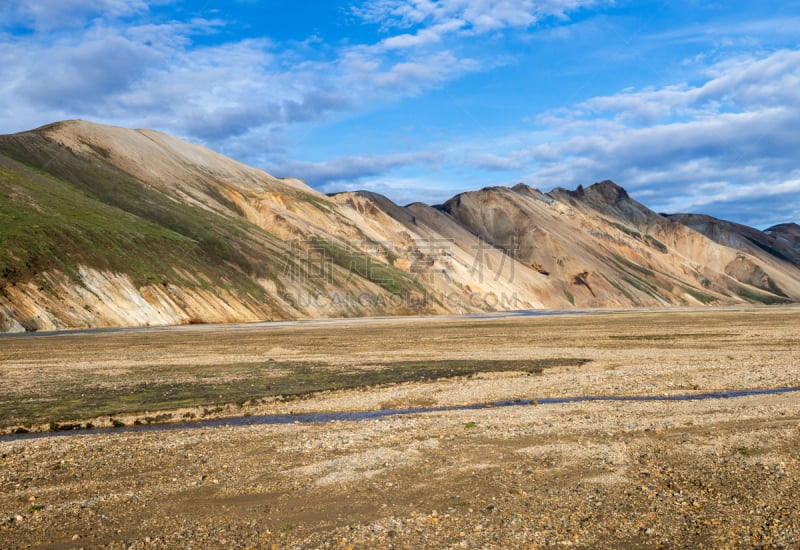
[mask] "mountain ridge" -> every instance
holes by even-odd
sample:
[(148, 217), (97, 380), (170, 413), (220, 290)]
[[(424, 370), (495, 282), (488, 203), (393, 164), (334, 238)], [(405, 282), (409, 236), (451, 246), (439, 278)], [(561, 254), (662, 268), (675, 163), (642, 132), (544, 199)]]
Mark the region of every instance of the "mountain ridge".
[(82, 121), (64, 121), (0, 138), (0, 332), (8, 331), (346, 316), (455, 313), (504, 309), (631, 307), (752, 303), (769, 304), (800, 300), (800, 226), (781, 223), (764, 231), (702, 215), (660, 215), (633, 199), (624, 188), (609, 180), (571, 190), (556, 188), (546, 194), (526, 184), (462, 192), (440, 205), (398, 205), (382, 195), (367, 191), (323, 195), (296, 178), (277, 178), (202, 147), (153, 130), (132, 130)]

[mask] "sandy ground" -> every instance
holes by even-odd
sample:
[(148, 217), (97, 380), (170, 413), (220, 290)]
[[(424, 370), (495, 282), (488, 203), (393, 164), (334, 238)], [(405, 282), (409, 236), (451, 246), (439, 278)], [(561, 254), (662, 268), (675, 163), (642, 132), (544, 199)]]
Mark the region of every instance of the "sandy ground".
[[(191, 429), (179, 426), (166, 431), (65, 436), (34, 440), (0, 440), (0, 548), (222, 548), (532, 548), (556, 545), (589, 548), (797, 548), (800, 541), (800, 393), (794, 393), (687, 402), (595, 402), (498, 408), (401, 416), (375, 421)], [(153, 361), (156, 352), (173, 360), (180, 354), (203, 365), (231, 361), (231, 357), (296, 357), (365, 369), (387, 358), (522, 358), (573, 357), (576, 363), (532, 374), (508, 372), (323, 393), (302, 399), (256, 402), (245, 407), (247, 414), (373, 409), (488, 402), (500, 399), (593, 395), (668, 395), (720, 390), (800, 386), (800, 308), (615, 314), (536, 318), (380, 323), (275, 329), (251, 328), (187, 331), (162, 336), (76, 335), (54, 339), (47, 350), (32, 346), (25, 355), (23, 339), (0, 341), (0, 376), (22, 387), (44, 380), (61, 380)]]

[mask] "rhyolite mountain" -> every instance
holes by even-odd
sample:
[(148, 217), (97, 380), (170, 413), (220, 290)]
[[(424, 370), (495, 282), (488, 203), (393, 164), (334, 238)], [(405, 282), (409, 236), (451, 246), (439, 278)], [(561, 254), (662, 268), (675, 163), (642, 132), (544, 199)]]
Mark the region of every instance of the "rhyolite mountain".
[(351, 316), (452, 313), (508, 309), (695, 306), (709, 304), (774, 304), (800, 300), (800, 226), (785, 223), (763, 231), (706, 216), (657, 214), (630, 197), (625, 190), (609, 180), (575, 190), (556, 189), (546, 194), (522, 184), (463, 193), (438, 206), (415, 203), (402, 207), (375, 193), (351, 192), (325, 196), (297, 179), (279, 179), (206, 149), (156, 131), (124, 129), (81, 121), (67, 121), (0, 138), (0, 331), (41, 330)]

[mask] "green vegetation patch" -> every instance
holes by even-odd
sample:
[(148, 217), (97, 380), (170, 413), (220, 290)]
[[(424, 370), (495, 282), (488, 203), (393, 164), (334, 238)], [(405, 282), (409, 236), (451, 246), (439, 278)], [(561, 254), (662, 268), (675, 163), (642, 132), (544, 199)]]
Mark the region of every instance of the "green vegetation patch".
[[(129, 275), (136, 285), (167, 283), (211, 289), (220, 285), (262, 300), (267, 298), (262, 288), (254, 282), (254, 277), (276, 278), (285, 262), (276, 239), (263, 230), (236, 216), (226, 216), (176, 201), (163, 193), (144, 184), (132, 176), (102, 161), (82, 158), (67, 150), (56, 148), (42, 137), (30, 136), (26, 140), (0, 140), (0, 277), (11, 282), (31, 281), (44, 271), (55, 269), (66, 273), (78, 282), (76, 271), (79, 264)], [(180, 272), (198, 274), (198, 280), (180, 276)]]
[[(54, 431), (76, 427), (70, 421), (154, 410), (167, 410), (185, 407), (214, 407), (222, 404), (237, 403), (268, 397), (294, 398), (323, 391), (467, 376), (480, 373), (516, 371), (538, 374), (551, 367), (583, 365), (589, 359), (559, 358), (521, 360), (444, 360), (387, 362), (356, 369), (309, 362), (275, 362), (209, 367), (154, 367), (141, 368), (119, 374), (75, 379), (50, 387), (43, 385), (23, 399), (0, 390), (0, 428), (50, 423)], [(152, 417), (153, 422), (173, 419), (165, 417)]]
[(659, 298), (656, 292), (657, 288), (636, 277), (631, 277), (623, 276), (622, 280), (629, 284), (632, 287), (655, 298)]
[(608, 220), (605, 220), (612, 226), (624, 233), (638, 240), (642, 241), (642, 234), (635, 230), (629, 228), (622, 224)]
[(625, 234), (635, 239), (643, 242), (658, 250), (663, 253), (668, 253), (668, 247), (663, 243), (654, 237), (648, 234), (643, 234), (622, 224), (608, 220), (604, 220), (609, 224)]
[(648, 244), (662, 253), (668, 253), (668, 247), (663, 243), (661, 241), (650, 235), (644, 235), (644, 239)]
[(717, 300), (715, 297), (688, 286), (682, 286), (683, 290), (688, 294), (704, 304), (709, 304), (714, 302)]
[(614, 254), (613, 256), (619, 264), (623, 265), (640, 273), (651, 277), (655, 275), (655, 274), (651, 269), (644, 267), (629, 260), (618, 254)]
[(613, 340), (636, 341), (658, 341), (684, 339), (724, 338), (736, 336), (732, 333), (696, 332), (698, 333), (669, 333), (630, 335), (610, 335), (609, 338)]
[[(18, 172), (12, 171), (0, 165), (0, 186), (6, 196), (0, 199), (0, 277), (11, 282), (30, 280), (43, 271), (57, 269), (78, 280), (77, 263), (84, 263), (103, 269), (126, 272), (143, 283), (158, 275), (176, 277), (169, 264), (177, 257), (192, 255), (194, 246), (190, 239), (109, 206), (97, 202), (55, 179), (45, 178), (38, 182)], [(130, 250), (138, 250), (140, 254), (131, 254)]]
[(779, 287), (771, 277), (767, 277), (766, 282), (765, 289), (772, 293), (785, 298), (788, 298), (787, 294)]
[(611, 279), (606, 278), (606, 280), (633, 304), (637, 304), (640, 302), (634, 298), (632, 294), (627, 291), (622, 285), (615, 281), (609, 280)]
[(768, 305), (790, 303), (791, 300), (782, 297), (767, 295), (756, 292), (744, 287), (740, 287), (737, 293), (739, 296), (748, 300), (758, 302)]
[[(326, 257), (338, 266), (346, 270), (348, 274), (353, 274), (370, 281), (394, 295), (401, 295), (413, 292), (425, 294), (425, 289), (419, 282), (414, 280), (409, 274), (366, 253), (355, 249), (350, 249), (338, 244), (315, 236), (312, 240), (314, 245), (324, 250)], [(393, 256), (389, 255), (390, 261), (393, 261)]]

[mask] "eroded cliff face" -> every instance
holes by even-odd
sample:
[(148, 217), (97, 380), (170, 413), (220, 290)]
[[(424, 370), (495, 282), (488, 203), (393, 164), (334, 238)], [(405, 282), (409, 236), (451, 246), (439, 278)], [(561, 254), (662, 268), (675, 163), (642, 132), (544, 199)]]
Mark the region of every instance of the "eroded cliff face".
[(0, 331), (251, 321), (267, 319), (437, 313), (540, 308), (659, 306), (793, 301), (800, 298), (800, 232), (795, 224), (783, 224), (764, 232), (723, 221), (687, 215), (664, 217), (649, 210), (612, 182), (544, 193), (524, 185), (463, 193), (437, 208), (418, 203), (402, 207), (379, 195), (365, 192), (322, 195), (298, 180), (279, 179), (200, 147), (158, 132), (117, 128), (70, 120), (12, 136), (0, 136)]
[(128, 275), (120, 273), (103, 272), (84, 266), (79, 266), (80, 281), (76, 282), (59, 272), (50, 272), (43, 275), (38, 283), (30, 281), (5, 287), (4, 295), (0, 297), (0, 311), (5, 311), (6, 322), (18, 330), (56, 330), (78, 327), (92, 328), (181, 324), (211, 320), (218, 322), (253, 321), (265, 318), (270, 314), (255, 303), (245, 303), (222, 289), (183, 288), (169, 284), (161, 285), (136, 286)]

